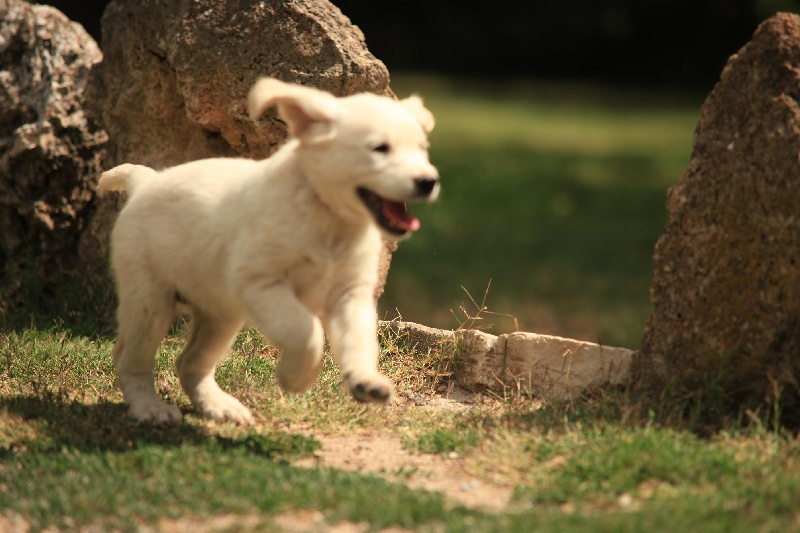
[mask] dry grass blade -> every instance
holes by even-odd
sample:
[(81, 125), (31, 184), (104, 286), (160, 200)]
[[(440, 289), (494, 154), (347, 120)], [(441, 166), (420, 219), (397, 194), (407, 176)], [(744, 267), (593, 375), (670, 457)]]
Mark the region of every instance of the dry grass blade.
[(485, 290), (482, 301), (479, 305), (467, 288), (462, 285), (460, 286), (476, 310), (471, 314), (463, 305), (459, 305), (459, 309), (465, 318), (461, 320), (451, 308), (451, 313), (459, 324), (456, 330), (471, 329), (487, 330), (495, 326), (492, 324), (482, 325), (476, 328), (475, 323), (485, 318), (480, 315), (488, 315), (499, 316), (511, 319), (514, 325), (514, 331), (520, 331), (517, 319), (514, 315), (490, 310), (486, 303), (492, 282), (490, 277)]

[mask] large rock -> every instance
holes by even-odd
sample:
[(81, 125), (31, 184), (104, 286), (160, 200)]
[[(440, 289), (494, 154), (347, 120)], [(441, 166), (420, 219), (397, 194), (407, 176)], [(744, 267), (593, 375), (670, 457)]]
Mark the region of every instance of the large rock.
[(38, 275), (46, 284), (54, 277), (76, 268), (78, 240), (93, 210), (93, 188), (101, 166), (101, 159), (107, 136), (83, 111), (83, 95), (90, 69), (103, 58), (95, 42), (80, 25), (70, 22), (61, 12), (46, 6), (32, 5), (20, 0), (0, 1), (0, 284), (8, 291), (25, 273)]
[[(109, 167), (126, 161), (161, 168), (201, 158), (223, 156), (267, 157), (286, 139), (286, 129), (273, 110), (256, 124), (247, 116), (246, 95), (258, 76), (268, 75), (287, 81), (311, 85), (340, 96), (363, 91), (390, 95), (388, 70), (367, 50), (362, 32), (332, 4), (325, 0), (195, 0), (187, 3), (170, 0), (115, 0), (108, 5), (102, 21), (104, 61), (93, 70), (88, 91), (93, 109), (110, 136)], [(119, 206), (103, 204), (87, 236), (86, 247), (102, 250)], [(391, 247), (384, 254), (381, 279), (385, 278)]]
[(749, 43), (730, 59), (702, 108), (690, 164), (683, 178), (668, 192), (667, 207), (669, 214), (667, 226), (655, 249), (651, 294), (654, 310), (648, 321), (635, 370), (649, 386), (665, 386), (693, 395), (714, 394), (737, 405), (796, 398), (800, 373), (800, 149), (800, 17), (781, 13), (762, 23)]

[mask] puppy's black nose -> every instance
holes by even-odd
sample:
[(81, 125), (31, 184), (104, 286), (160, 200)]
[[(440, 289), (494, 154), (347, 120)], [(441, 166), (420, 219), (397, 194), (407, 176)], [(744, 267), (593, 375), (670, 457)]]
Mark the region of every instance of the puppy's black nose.
[(429, 196), (434, 189), (439, 180), (432, 178), (415, 178), (414, 182), (417, 192), (421, 196)]

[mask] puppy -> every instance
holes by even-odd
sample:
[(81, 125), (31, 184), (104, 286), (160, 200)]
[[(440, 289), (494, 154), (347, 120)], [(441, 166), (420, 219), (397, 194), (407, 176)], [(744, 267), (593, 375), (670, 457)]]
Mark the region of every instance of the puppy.
[(214, 420), (251, 423), (251, 412), (215, 382), (215, 367), (245, 323), (251, 324), (282, 350), (275, 376), (286, 392), (305, 392), (320, 374), (325, 329), (334, 357), (354, 398), (364, 402), (386, 402), (394, 392), (391, 382), (378, 371), (377, 317), (373, 301), (383, 234), (395, 240), (419, 229), (421, 223), (406, 210), (406, 200), (435, 201), (440, 189), (437, 170), (429, 161), (427, 136), (435, 121), (417, 96), (398, 101), (368, 93), (339, 98), (315, 89), (262, 77), (249, 92), (249, 111), (254, 120), (273, 104), (288, 126), (291, 139), (268, 160), (205, 159), (158, 171), (140, 165), (122, 164), (101, 175), (98, 191), (127, 191), (129, 198), (114, 227), (111, 239), (111, 261), (119, 296), (117, 341), (112, 355), (129, 413), (141, 422), (178, 423), (182, 417), (177, 406), (165, 403), (154, 388), (154, 356), (174, 317), (177, 302), (187, 305), (191, 316), (190, 336), (176, 363), (180, 384), (199, 413)]

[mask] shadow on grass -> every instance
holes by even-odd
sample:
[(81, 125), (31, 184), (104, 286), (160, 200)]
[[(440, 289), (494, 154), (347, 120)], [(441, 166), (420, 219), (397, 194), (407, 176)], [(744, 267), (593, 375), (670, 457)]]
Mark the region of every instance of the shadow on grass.
[[(35, 428), (36, 435), (32, 438), (29, 432), (21, 432), (25, 436), (0, 445), (0, 459), (27, 453), (63, 453), (65, 449), (88, 453), (125, 452), (152, 445), (167, 448), (196, 445), (220, 449), (224, 451), (238, 449), (269, 459), (294, 458), (310, 455), (320, 448), (320, 443), (315, 439), (296, 434), (283, 433), (265, 434), (244, 434), (232, 437), (218, 435), (204, 428), (185, 423), (177, 425), (154, 425), (137, 423), (127, 415), (125, 404), (102, 401), (89, 405), (53, 392), (47, 391), (38, 395), (16, 396), (0, 399), (0, 411), (19, 418)], [(14, 422), (7, 416), (6, 425)]]
[(0, 399), (0, 409), (36, 426), (38, 435), (33, 439), (29, 438), (12, 443), (0, 449), (0, 456), (25, 450), (41, 452), (51, 451), (58, 453), (64, 448), (74, 449), (83, 452), (111, 451), (117, 452), (135, 449), (144, 444), (157, 444), (165, 446), (179, 446), (186, 443), (198, 443), (208, 439), (209, 435), (201, 429), (185, 424), (170, 426), (159, 426), (139, 424), (127, 416), (125, 404), (102, 401), (88, 405), (76, 399), (70, 400), (56, 393), (47, 391), (37, 395), (16, 396)]
[(66, 330), (77, 336), (93, 338), (107, 338), (113, 336), (115, 328), (116, 295), (110, 279), (94, 274), (88, 274), (82, 278), (65, 275), (46, 283), (31, 273), (13, 284), (0, 285), (0, 332), (18, 331), (30, 328), (34, 329), (47, 330), (55, 326), (62, 330)]

